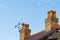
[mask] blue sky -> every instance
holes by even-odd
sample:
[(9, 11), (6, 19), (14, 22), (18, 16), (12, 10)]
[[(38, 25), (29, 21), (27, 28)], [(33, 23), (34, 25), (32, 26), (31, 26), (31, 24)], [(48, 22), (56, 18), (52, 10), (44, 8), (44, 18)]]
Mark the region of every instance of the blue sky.
[(56, 10), (57, 18), (59, 18), (59, 25), (60, 23), (60, 0), (0, 0), (0, 40), (19, 40), (19, 33), (18, 28), (17, 30), (14, 26), (19, 22), (22, 17), (24, 19), (20, 22), (26, 23), (30, 25), (31, 33), (33, 34), (37, 32), (41, 31), (45, 29), (45, 19), (47, 16), (47, 11), (52, 10)]

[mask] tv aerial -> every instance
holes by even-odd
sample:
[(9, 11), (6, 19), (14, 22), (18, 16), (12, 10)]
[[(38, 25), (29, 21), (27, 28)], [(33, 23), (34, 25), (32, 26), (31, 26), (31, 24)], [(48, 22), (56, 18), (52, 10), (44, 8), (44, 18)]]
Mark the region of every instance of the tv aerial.
[(20, 31), (21, 28), (21, 23), (22, 25), (21, 21), (24, 19), (22, 17), (16, 26), (15, 24), (15, 28), (18, 28)]

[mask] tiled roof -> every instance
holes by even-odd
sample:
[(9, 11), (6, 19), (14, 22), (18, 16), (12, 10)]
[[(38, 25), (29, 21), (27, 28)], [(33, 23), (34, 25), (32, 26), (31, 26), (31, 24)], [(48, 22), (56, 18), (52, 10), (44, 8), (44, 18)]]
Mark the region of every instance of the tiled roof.
[(46, 38), (50, 37), (51, 34), (55, 32), (54, 31), (54, 30), (47, 32), (45, 32), (45, 31), (39, 34), (38, 32), (36, 35), (31, 36), (30, 40), (37, 40), (42, 38)]
[(60, 25), (56, 25), (52, 28), (55, 29), (59, 29), (60, 27)]
[[(55, 30), (59, 28), (60, 28), (60, 25), (55, 25), (52, 30), (51, 30), (47, 32), (44, 30), (35, 34), (34, 34), (30, 36), (30, 40), (37, 40), (42, 38), (46, 38), (47, 36), (47, 39), (54, 38), (58, 37), (57, 36), (56, 37), (57, 33)], [(56, 34), (56, 35), (55, 36), (55, 34)]]
[(56, 30), (51, 34), (53, 35), (51, 35), (46, 39), (52, 39), (57, 38), (57, 34)]
[(45, 30), (42, 31), (31, 35), (31, 37), (33, 37), (37, 35), (41, 34), (45, 32)]

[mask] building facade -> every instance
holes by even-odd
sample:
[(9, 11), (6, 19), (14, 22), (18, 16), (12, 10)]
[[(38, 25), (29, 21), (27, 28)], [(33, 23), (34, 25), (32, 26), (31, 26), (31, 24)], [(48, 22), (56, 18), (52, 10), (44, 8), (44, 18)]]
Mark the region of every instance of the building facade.
[(29, 24), (24, 23), (23, 22), (21, 26), (22, 26), (21, 30), (19, 30), (20, 34), (20, 40), (60, 40), (60, 25), (58, 25), (58, 18), (56, 16), (56, 11), (51, 10), (47, 12), (47, 18), (45, 20), (45, 30), (44, 30), (40, 32), (34, 33), (36, 34), (31, 35), (31, 29), (29, 29)]

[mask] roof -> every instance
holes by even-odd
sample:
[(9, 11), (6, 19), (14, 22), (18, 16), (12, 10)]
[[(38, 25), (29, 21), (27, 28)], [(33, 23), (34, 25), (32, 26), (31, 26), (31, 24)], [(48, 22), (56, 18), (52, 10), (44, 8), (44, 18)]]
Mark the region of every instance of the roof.
[(39, 34), (41, 34), (45, 32), (45, 30), (42, 31), (31, 35), (31, 37), (33, 37)]
[(55, 29), (59, 29), (60, 27), (60, 25), (56, 25), (52, 28)]
[(49, 36), (48, 39), (53, 39), (57, 38), (57, 34), (56, 30), (52, 33), (53, 34)]
[(60, 25), (55, 25), (52, 30), (51, 30), (47, 32), (44, 30), (40, 32), (34, 34), (30, 36), (29, 40), (37, 40), (42, 38), (51, 39), (57, 38), (57, 34), (56, 29), (59, 29), (60, 27)]

